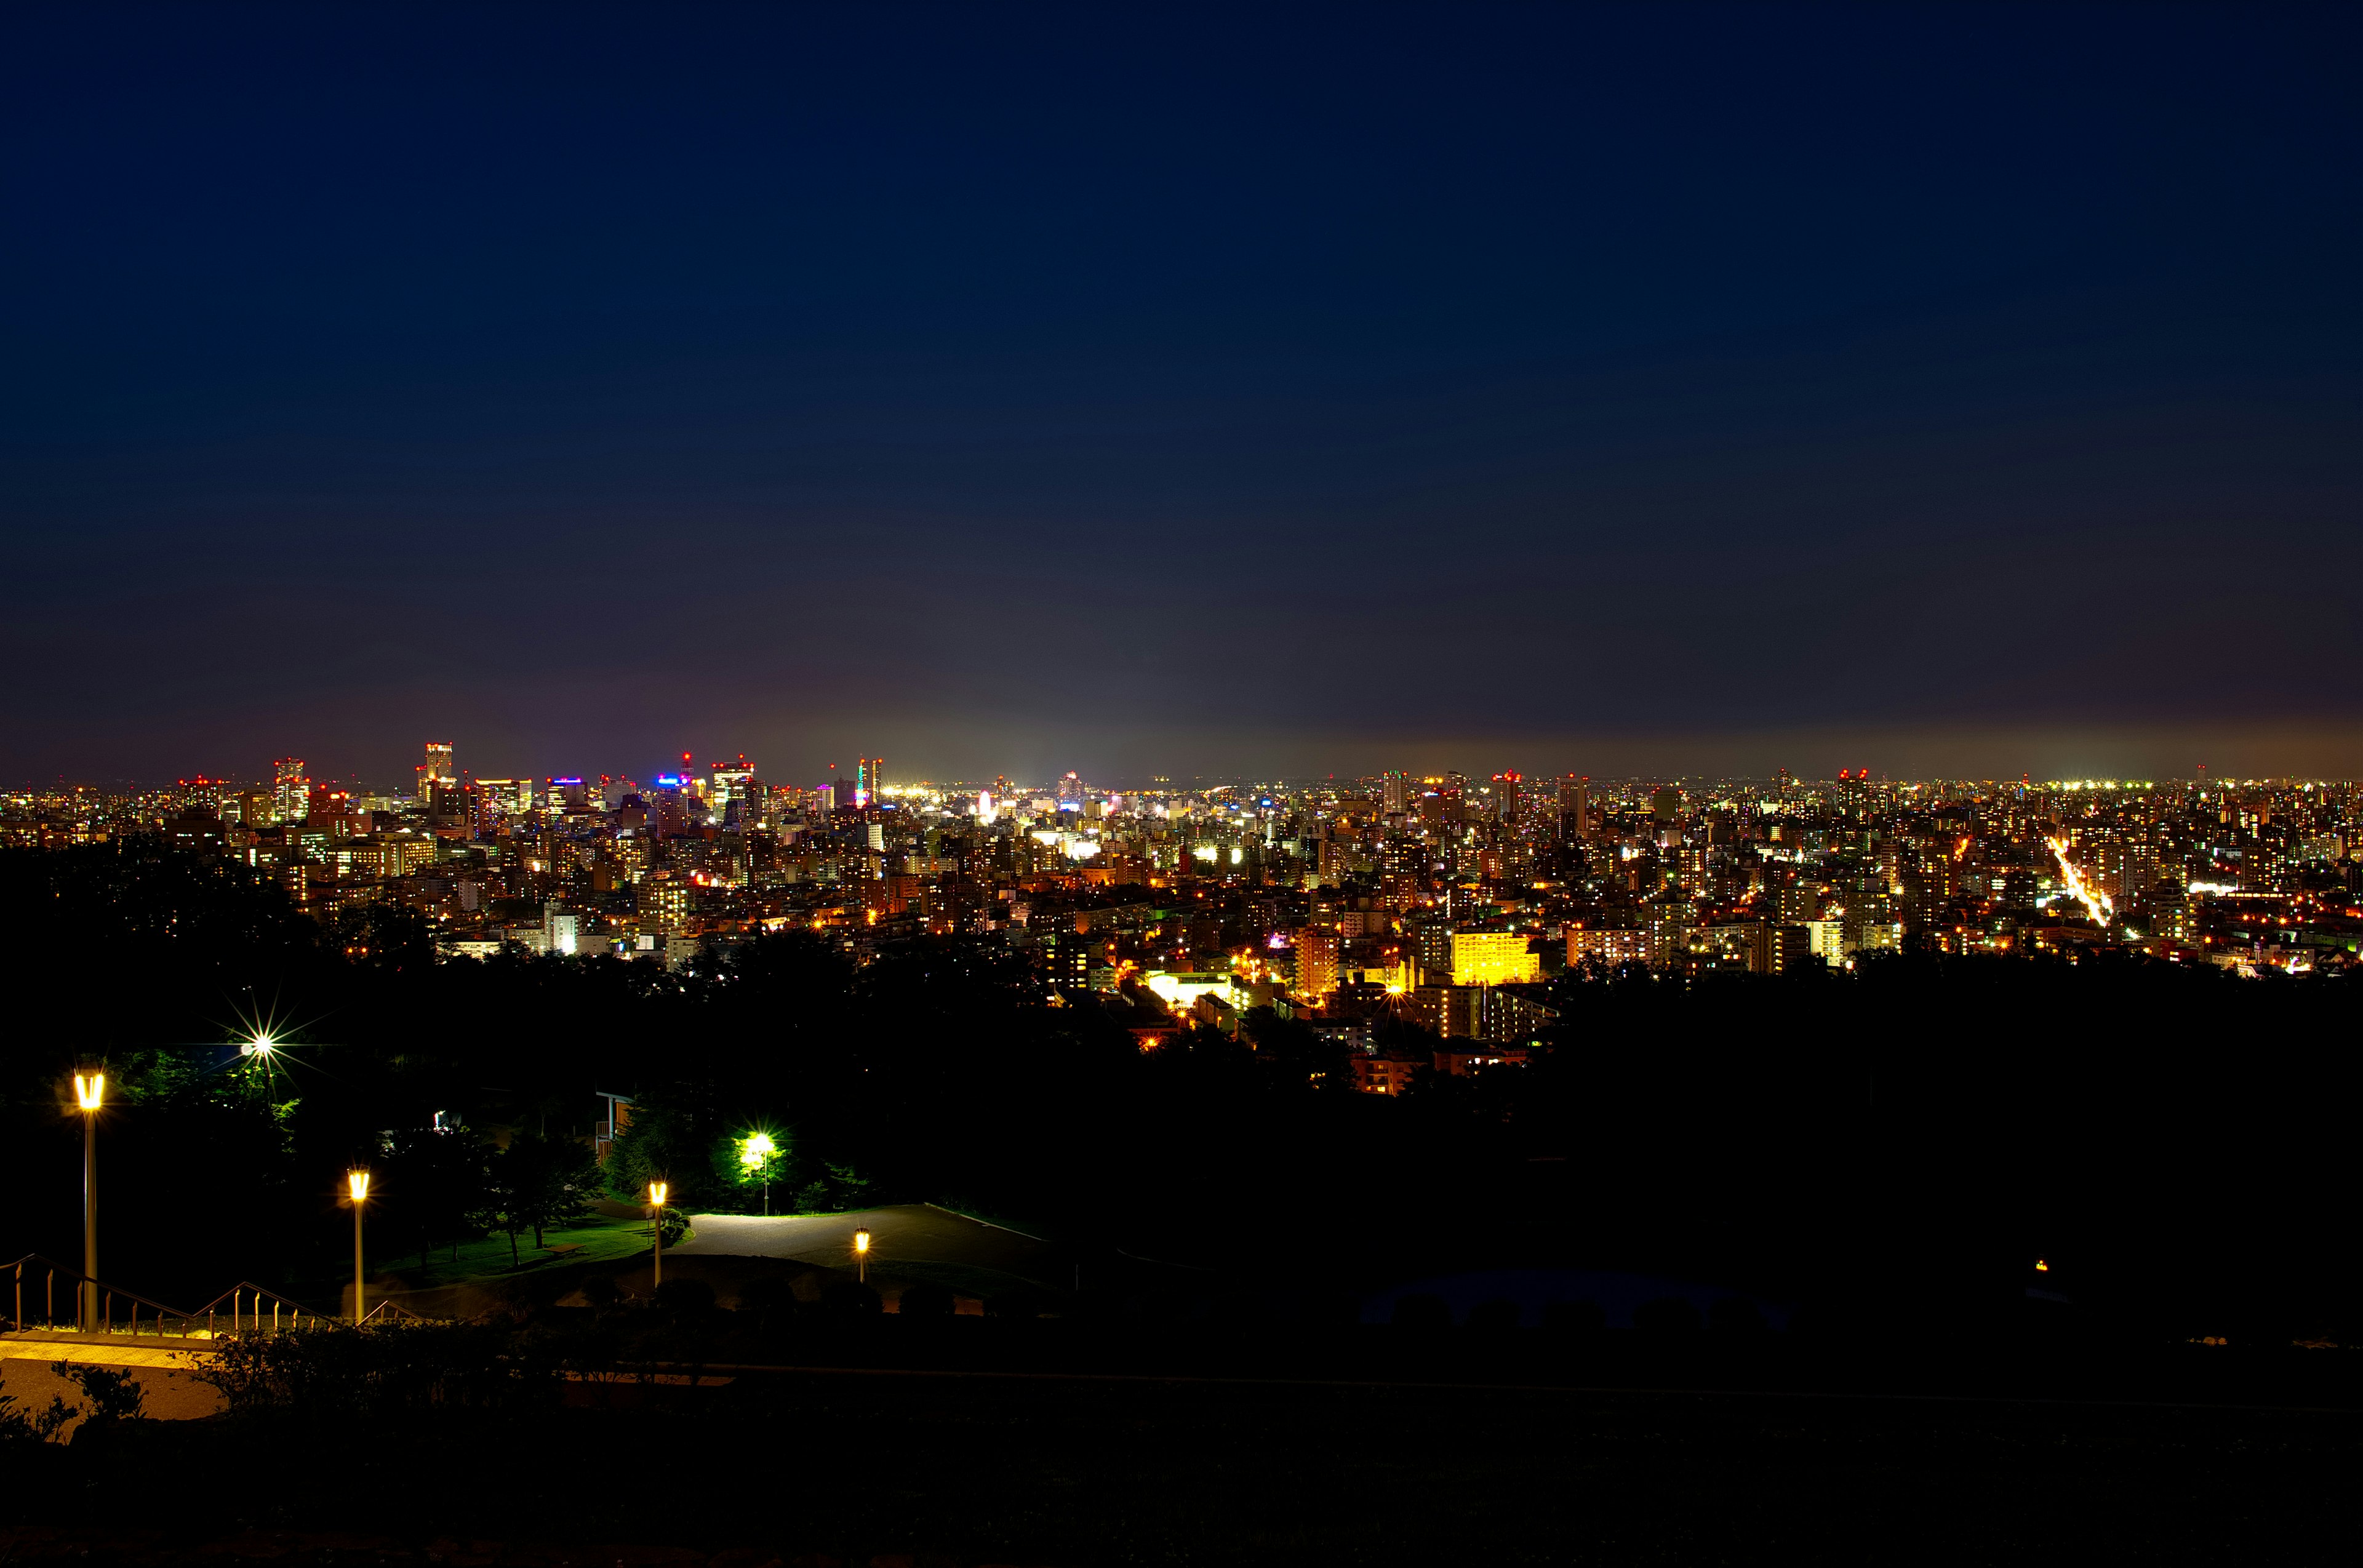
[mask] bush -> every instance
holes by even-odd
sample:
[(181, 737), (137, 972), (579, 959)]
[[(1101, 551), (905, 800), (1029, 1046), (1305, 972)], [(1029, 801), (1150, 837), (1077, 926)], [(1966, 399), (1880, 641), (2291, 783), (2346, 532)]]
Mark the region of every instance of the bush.
[(1701, 1317), (1694, 1305), (1680, 1298), (1667, 1297), (1645, 1303), (1634, 1311), (1634, 1326), (1636, 1331), (1655, 1337), (1670, 1338), (1695, 1335), (1701, 1330)]
[(854, 1317), (874, 1315), (882, 1312), (882, 1302), (878, 1293), (864, 1284), (841, 1280), (827, 1286), (821, 1295), (820, 1307), (825, 1313), (837, 1317)]
[(1605, 1313), (1598, 1303), (1588, 1300), (1550, 1302), (1543, 1307), (1542, 1325), (1545, 1329), (1557, 1333), (1596, 1334), (1605, 1329)]
[(144, 1391), (131, 1370), (60, 1361), (51, 1365), (51, 1372), (76, 1384), (89, 1403), (83, 1416), (90, 1420), (144, 1419)]
[(37, 1412), (15, 1408), (15, 1396), (0, 1394), (0, 1448), (47, 1441), (72, 1419), (76, 1412), (55, 1396), (47, 1408)]
[(1517, 1303), (1507, 1300), (1492, 1300), (1480, 1304), (1471, 1309), (1466, 1323), (1470, 1329), (1494, 1331), (1517, 1329), (1520, 1325), (1521, 1313)]
[(1392, 1320), (1394, 1327), (1425, 1329), (1449, 1329), (1452, 1325), (1451, 1310), (1441, 1297), (1427, 1293), (1413, 1293), (1399, 1297), (1394, 1305)]
[(676, 1315), (701, 1316), (716, 1310), (716, 1296), (711, 1285), (703, 1280), (692, 1278), (677, 1278), (662, 1282), (657, 1286), (654, 1298), (659, 1307)]
[(797, 1304), (792, 1281), (783, 1276), (772, 1275), (749, 1281), (741, 1290), (738, 1303), (739, 1309), (766, 1315), (793, 1310)]
[(367, 1418), (439, 1407), (507, 1408), (552, 1403), (560, 1388), (555, 1358), (533, 1353), (531, 1340), (500, 1324), (398, 1322), (363, 1326), (332, 1325), (227, 1337), (217, 1341), (212, 1365), (196, 1375), (221, 1391), (233, 1414), (277, 1411), (313, 1417)]
[(1714, 1302), (1709, 1312), (1708, 1326), (1716, 1335), (1736, 1338), (1758, 1338), (1769, 1332), (1769, 1324), (1760, 1310), (1750, 1301), (1738, 1297), (1722, 1297)]
[(948, 1288), (939, 1284), (923, 1283), (911, 1285), (903, 1291), (898, 1303), (899, 1314), (905, 1317), (949, 1317), (955, 1314), (956, 1304), (953, 1293)]

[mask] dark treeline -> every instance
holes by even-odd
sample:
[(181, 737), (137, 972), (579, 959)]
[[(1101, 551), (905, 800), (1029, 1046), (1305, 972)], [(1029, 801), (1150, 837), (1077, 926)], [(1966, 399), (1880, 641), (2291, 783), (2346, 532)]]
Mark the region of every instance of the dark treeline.
[[(77, 1061), (105, 1059), (125, 1095), (102, 1127), (103, 1273), (179, 1302), (244, 1277), (333, 1278), (347, 1236), (333, 1204), (342, 1170), (445, 1118), (564, 1140), (588, 1131), (599, 1090), (637, 1095), (644, 1121), (616, 1188), (660, 1169), (693, 1207), (750, 1207), (716, 1152), (731, 1134), (762, 1126), (785, 1147), (773, 1192), (806, 1206), (935, 1199), (1050, 1231), (1082, 1247), (1121, 1248), (1267, 1282), (1371, 1283), (1460, 1266), (1559, 1264), (1657, 1271), (1756, 1289), (1836, 1317), (1929, 1325), (2018, 1297), (2032, 1257), (2149, 1333), (2338, 1334), (2355, 1328), (2356, 1274), (2343, 1237), (2352, 1196), (2355, 987), (2340, 980), (2253, 981), (2145, 962), (1892, 959), (1854, 974), (1685, 984), (1643, 976), (1558, 982), (1562, 1020), (1530, 1067), (1424, 1082), (1400, 1100), (1354, 1094), (1342, 1062), (1303, 1027), (1254, 1018), (1255, 1050), (1204, 1031), (1147, 1054), (1093, 1005), (1059, 1005), (1008, 951), (986, 940), (919, 940), (858, 968), (815, 939), (773, 937), (719, 951), (683, 972), (603, 958), (437, 962), (425, 927), (402, 910), (370, 909), (324, 929), (242, 868), (138, 843), (0, 853), (0, 933), (11, 969), (5, 1075), (16, 1251), (78, 1255), (79, 1138), (63, 1084)], [(278, 1018), (299, 1045), (267, 1095), (228, 1041), (258, 1017)], [(387, 1182), (384, 1222), (400, 1229), (405, 1193)]]

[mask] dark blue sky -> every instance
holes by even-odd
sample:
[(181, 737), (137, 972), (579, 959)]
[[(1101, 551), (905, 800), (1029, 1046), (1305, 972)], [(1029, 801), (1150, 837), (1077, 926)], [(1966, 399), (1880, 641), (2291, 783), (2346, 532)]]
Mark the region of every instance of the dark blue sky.
[(8, 690), (0, 776), (251, 772), (292, 751), (329, 773), (405, 778), (419, 739), (453, 738), (474, 772), (642, 771), (668, 754), (747, 752), (780, 778), (879, 750), (893, 773), (1323, 771), (1395, 765), (1981, 773), (2362, 767), (2363, 111), (2352, 8), (1783, 7), (11, 7), (0, 28), (0, 398)]

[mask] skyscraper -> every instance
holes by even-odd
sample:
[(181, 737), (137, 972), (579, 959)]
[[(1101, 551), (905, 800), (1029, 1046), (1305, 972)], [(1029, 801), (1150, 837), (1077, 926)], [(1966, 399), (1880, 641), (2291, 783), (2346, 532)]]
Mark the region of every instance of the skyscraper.
[(854, 803), (858, 807), (878, 804), (882, 791), (882, 758), (858, 758), (854, 785)]
[(278, 819), (283, 822), (302, 820), (307, 816), (310, 784), (302, 758), (287, 757), (274, 762), (273, 802)]
[(1577, 777), (1570, 776), (1560, 783), (1558, 789), (1558, 801), (1563, 837), (1581, 838), (1589, 832), (1588, 807), (1588, 776)]
[(1495, 820), (1503, 824), (1514, 823), (1517, 819), (1522, 774), (1514, 771), (1504, 771), (1492, 776), (1492, 800)]
[(1298, 929), (1293, 935), (1292, 944), (1296, 968), (1295, 991), (1300, 996), (1311, 999), (1325, 997), (1337, 986), (1340, 950), (1339, 934), (1325, 929), (1309, 927)]
[(716, 762), (710, 764), (709, 806), (727, 826), (737, 827), (750, 826), (756, 814), (753, 798), (755, 769), (741, 753), (734, 764)]
[(427, 786), (436, 784), (452, 784), (458, 781), (453, 766), (454, 748), (452, 743), (429, 741), (424, 745), (424, 762), (418, 766), (420, 795), (424, 795)]

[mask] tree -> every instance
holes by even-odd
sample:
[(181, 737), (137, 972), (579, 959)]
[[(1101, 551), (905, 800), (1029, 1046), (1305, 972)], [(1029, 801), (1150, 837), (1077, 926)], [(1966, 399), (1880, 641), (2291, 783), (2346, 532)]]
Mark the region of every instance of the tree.
[(489, 1150), (481, 1136), (467, 1129), (411, 1128), (394, 1133), (384, 1190), (400, 1232), (417, 1246), (422, 1269), (428, 1265), (431, 1251), (438, 1242), (457, 1243), (482, 1234)]
[(494, 1162), (498, 1173), (496, 1184), (512, 1218), (505, 1228), (510, 1231), (515, 1253), (515, 1234), (530, 1228), (539, 1249), (547, 1227), (575, 1223), (588, 1217), (601, 1184), (601, 1173), (591, 1149), (575, 1140), (518, 1132)]

